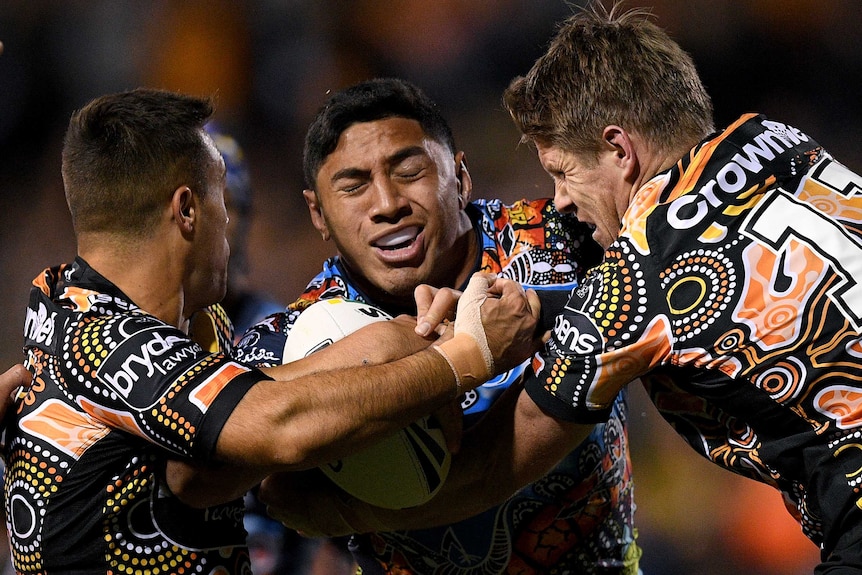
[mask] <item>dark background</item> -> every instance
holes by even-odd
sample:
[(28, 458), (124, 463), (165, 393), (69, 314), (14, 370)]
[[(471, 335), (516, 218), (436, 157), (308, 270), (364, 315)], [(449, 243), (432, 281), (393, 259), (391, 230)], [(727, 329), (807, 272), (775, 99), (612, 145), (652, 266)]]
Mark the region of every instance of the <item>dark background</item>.
[[(30, 280), (43, 268), (74, 258), (75, 247), (60, 180), (60, 140), (70, 113), (96, 95), (145, 85), (218, 96), (218, 119), (239, 139), (249, 157), (255, 191), (250, 260), (252, 280), (285, 302), (295, 297), (333, 249), (312, 231), (301, 196), (300, 153), (305, 127), (328, 92), (373, 76), (399, 75), (422, 86), (443, 108), (452, 125), (458, 146), (466, 150), (477, 196), (511, 200), (552, 194), (552, 186), (528, 147), (518, 146), (518, 136), (500, 105), (500, 94), (513, 76), (524, 73), (543, 50), (556, 25), (577, 3), (558, 0), (288, 0), (208, 1), (80, 0), (0, 0), (0, 38), (6, 49), (0, 60), (0, 272), (5, 290), (0, 305), (0, 367), (19, 360), (23, 314)], [(625, 7), (649, 6), (659, 23), (692, 54), (715, 104), (717, 125), (723, 126), (744, 112), (757, 111), (805, 130), (853, 170), (862, 170), (860, 90), (862, 83), (862, 50), (858, 47), (862, 10), (859, 0), (658, 0), (626, 3)], [(632, 429), (640, 529), (646, 575), (740, 573), (770, 575), (810, 572), (818, 553), (783, 510), (779, 496), (768, 488), (734, 477), (695, 458), (655, 415), (638, 386), (633, 384)]]

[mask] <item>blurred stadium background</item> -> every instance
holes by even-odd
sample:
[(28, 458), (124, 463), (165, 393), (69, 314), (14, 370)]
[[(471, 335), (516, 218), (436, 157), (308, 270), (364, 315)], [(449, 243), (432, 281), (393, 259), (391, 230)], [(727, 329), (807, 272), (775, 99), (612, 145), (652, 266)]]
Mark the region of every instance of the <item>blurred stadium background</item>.
[[(300, 153), (306, 124), (328, 92), (373, 76), (401, 76), (422, 86), (442, 107), (468, 160), (478, 196), (514, 199), (552, 194), (552, 187), (529, 148), (522, 146), (500, 103), (501, 92), (513, 76), (524, 73), (543, 50), (555, 27), (579, 2), (557, 0), (95, 0), (0, 0), (0, 38), (6, 49), (0, 60), (0, 271), (4, 293), (0, 305), (0, 367), (19, 360), (23, 314), (30, 280), (44, 267), (72, 259), (76, 253), (59, 171), (61, 139), (69, 114), (95, 95), (144, 85), (218, 96), (218, 121), (247, 148), (255, 194), (250, 260), (253, 283), (287, 302), (297, 294), (332, 250), (312, 231), (300, 193), (303, 188)], [(862, 107), (862, 53), (856, 40), (862, 23), (862, 5), (856, 0), (656, 0), (626, 2), (627, 7), (650, 7), (658, 22), (693, 55), (715, 104), (717, 125), (723, 126), (745, 111), (759, 111), (804, 129), (852, 169), (862, 170)], [(631, 433), (635, 464), (639, 527), (645, 575), (809, 574), (819, 554), (784, 510), (779, 496), (768, 488), (728, 474), (696, 458), (655, 414), (639, 386), (632, 386)]]

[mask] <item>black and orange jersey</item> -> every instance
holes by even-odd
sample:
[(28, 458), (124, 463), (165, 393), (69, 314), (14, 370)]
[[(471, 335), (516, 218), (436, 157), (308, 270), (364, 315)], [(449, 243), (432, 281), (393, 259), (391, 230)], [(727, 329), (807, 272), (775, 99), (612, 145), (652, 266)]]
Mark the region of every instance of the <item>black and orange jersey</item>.
[(50, 268), (34, 280), (25, 322), (25, 354), (34, 378), (6, 429), (5, 506), (15, 568), (22, 574), (57, 573), (205, 573), (248, 574), (250, 570), (242, 519), (242, 500), (210, 509), (187, 508), (169, 493), (164, 481), (164, 464), (168, 457), (207, 460), (213, 452), (219, 433), (233, 408), (253, 384), (266, 376), (233, 360), (226, 354), (206, 352), (183, 332), (142, 311), (118, 289), (79, 258), (71, 264)]
[[(640, 551), (635, 541), (633, 486), (628, 444), (625, 395), (616, 397), (610, 417), (544, 477), (519, 491), (507, 502), (461, 522), (434, 528), (353, 536), (349, 545), (363, 575), (423, 575), (435, 573), (471, 573), (477, 575), (526, 573), (637, 574)], [(537, 290), (571, 290), (590, 266), (600, 262), (602, 249), (591, 239), (592, 230), (572, 216), (558, 213), (548, 198), (505, 204), (499, 200), (476, 200), (467, 207), (481, 250), (474, 267), (478, 271), (494, 272)], [(247, 332), (236, 349), (236, 357), (253, 364), (267, 366), (281, 363), (286, 338), (300, 312), (317, 300), (338, 297), (378, 305), (361, 291), (337, 256), (324, 261), (323, 269), (284, 313), (272, 315)], [(496, 377), (462, 397), (466, 428), (479, 419), (508, 387), (518, 384), (526, 365)], [(387, 309), (394, 314), (404, 311)]]
[(841, 165), (804, 132), (758, 115), (745, 115), (724, 131), (702, 142), (670, 169), (652, 179), (637, 192), (624, 218), (619, 238), (605, 253), (604, 262), (578, 287), (554, 326), (554, 334), (544, 352), (534, 359), (535, 376), (525, 383), (530, 394), (543, 408), (561, 418), (588, 421), (602, 420), (618, 390), (640, 376), (657, 408), (694, 449), (718, 465), (780, 488), (807, 536), (827, 549), (848, 525), (846, 514), (862, 505), (862, 199), (862, 178)]

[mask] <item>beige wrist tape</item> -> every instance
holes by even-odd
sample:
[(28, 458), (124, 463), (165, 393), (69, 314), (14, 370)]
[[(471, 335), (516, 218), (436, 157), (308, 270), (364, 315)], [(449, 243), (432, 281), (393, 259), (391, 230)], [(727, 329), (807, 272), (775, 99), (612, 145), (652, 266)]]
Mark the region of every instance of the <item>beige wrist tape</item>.
[(489, 372), (494, 373), (494, 360), (488, 344), (484, 326), (481, 317), (481, 308), (487, 299), (488, 279), (474, 274), (458, 303), (455, 322), (455, 334), (466, 334), (472, 337), (478, 345)]
[(455, 375), (457, 388), (455, 393), (459, 396), (462, 392), (471, 390), (485, 382), (493, 375), (486, 361), (480, 345), (472, 336), (464, 333), (457, 334), (451, 339), (441, 344), (432, 346), (447, 360)]

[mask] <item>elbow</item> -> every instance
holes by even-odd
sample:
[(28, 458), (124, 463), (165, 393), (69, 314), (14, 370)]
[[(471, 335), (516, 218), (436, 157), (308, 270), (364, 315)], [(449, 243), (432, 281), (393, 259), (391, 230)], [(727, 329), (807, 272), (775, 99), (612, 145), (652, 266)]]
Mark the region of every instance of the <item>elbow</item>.
[[(169, 490), (180, 502), (187, 506), (200, 509), (230, 502), (242, 497), (251, 486), (242, 481), (237, 481), (238, 477), (229, 471), (216, 469), (214, 465), (206, 465), (184, 461), (172, 460), (167, 463), (165, 471), (165, 479)], [(233, 480), (221, 481), (220, 477), (231, 477)]]
[(204, 490), (196, 488), (198, 485), (196, 478), (198, 471), (189, 463), (178, 461), (170, 461), (166, 464), (165, 475), (167, 486), (171, 493), (184, 504), (196, 508), (201, 508), (209, 506), (214, 503), (209, 501)]

